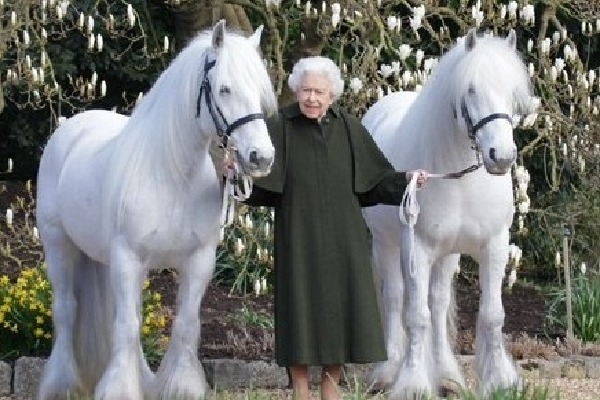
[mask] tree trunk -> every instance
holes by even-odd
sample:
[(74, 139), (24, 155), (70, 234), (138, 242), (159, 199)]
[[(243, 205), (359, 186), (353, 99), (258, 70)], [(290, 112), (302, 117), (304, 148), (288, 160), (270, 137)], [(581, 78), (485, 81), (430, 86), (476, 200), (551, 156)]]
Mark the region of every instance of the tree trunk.
[(228, 28), (237, 30), (249, 34), (253, 31), (251, 24), (243, 8), (238, 5), (227, 4), (225, 0), (192, 0), (182, 4), (176, 8), (174, 12), (175, 26), (175, 39), (178, 44), (178, 47), (182, 47), (200, 31), (211, 27), (221, 19), (225, 19)]

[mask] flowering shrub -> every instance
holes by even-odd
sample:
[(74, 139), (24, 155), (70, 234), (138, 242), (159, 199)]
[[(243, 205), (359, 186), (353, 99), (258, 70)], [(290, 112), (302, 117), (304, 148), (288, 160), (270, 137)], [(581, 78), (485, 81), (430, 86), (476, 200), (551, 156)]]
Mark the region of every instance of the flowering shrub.
[[(0, 278), (0, 358), (16, 358), (22, 356), (48, 356), (52, 346), (52, 335), (53, 331), (51, 306), (52, 300), (52, 290), (46, 274), (46, 266), (24, 269), (14, 282), (5, 275)], [(168, 342), (168, 337), (164, 334), (164, 330), (168, 323), (168, 315), (161, 303), (161, 294), (148, 290), (149, 281), (144, 283), (143, 304), (142, 343), (147, 357), (150, 362), (154, 361), (162, 355)]]
[(264, 207), (252, 208), (245, 205), (239, 205), (236, 211), (237, 218), (234, 219), (233, 224), (226, 229), (224, 239), (218, 249), (217, 254), (217, 262), (215, 276), (217, 282), (230, 286), (232, 291), (236, 291), (240, 293), (253, 293), (257, 295), (268, 292), (268, 288), (272, 273), (273, 263), (273, 212), (270, 208)]

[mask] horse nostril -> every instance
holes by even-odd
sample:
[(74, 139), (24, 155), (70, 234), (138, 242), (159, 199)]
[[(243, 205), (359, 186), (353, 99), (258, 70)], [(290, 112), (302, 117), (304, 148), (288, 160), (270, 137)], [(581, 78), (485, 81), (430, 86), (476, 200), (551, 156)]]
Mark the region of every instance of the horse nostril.
[(249, 161), (253, 164), (258, 164), (258, 155), (256, 150), (254, 150), (250, 152), (249, 157)]
[(496, 158), (496, 152), (495, 148), (491, 148), (489, 151), (489, 156), (491, 160), (495, 162), (497, 161)]

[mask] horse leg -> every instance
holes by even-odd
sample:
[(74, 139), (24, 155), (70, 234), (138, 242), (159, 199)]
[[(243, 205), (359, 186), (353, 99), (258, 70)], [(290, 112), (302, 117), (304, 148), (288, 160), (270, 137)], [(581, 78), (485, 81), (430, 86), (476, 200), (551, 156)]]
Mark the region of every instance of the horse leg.
[(453, 353), (452, 346), (450, 339), (452, 335), (448, 330), (449, 324), (452, 332), (454, 328), (454, 312), (450, 309), (453, 295), (453, 277), (460, 258), (460, 254), (454, 254), (439, 259), (433, 266), (430, 287), (430, 298), (433, 350), (433, 355), (439, 381), (438, 385), (442, 385), (444, 379), (453, 386), (465, 387), (465, 383), (459, 366)]
[(390, 387), (394, 382), (402, 361), (406, 340), (406, 336), (402, 322), (402, 312), (404, 292), (404, 287), (400, 262), (400, 246), (395, 243), (386, 243), (373, 237), (373, 259), (378, 283), (383, 297), (382, 301), (385, 338), (388, 360), (377, 364), (372, 374), (371, 380), (373, 389), (378, 390)]
[(138, 256), (127, 243), (127, 239), (121, 236), (113, 239), (111, 243), (110, 272), (110, 280), (113, 292), (115, 308), (115, 316), (113, 324), (113, 344), (109, 364), (96, 389), (95, 398), (107, 400), (137, 400), (142, 398), (140, 361), (144, 358), (140, 354), (141, 296), (143, 281), (146, 275), (146, 271)]
[(39, 400), (58, 399), (66, 399), (71, 396), (83, 393), (84, 389), (81, 381), (74, 351), (74, 326), (77, 306), (74, 291), (74, 271), (77, 261), (82, 255), (60, 227), (53, 227), (42, 231), (42, 238), (48, 269), (48, 276), (53, 288), (53, 301), (52, 306), (55, 340), (51, 354), (44, 367), (38, 394)]
[(490, 240), (477, 259), (479, 263), (479, 277), (481, 292), (480, 304), (476, 332), (476, 362), (480, 385), (480, 390), (485, 397), (496, 389), (512, 387), (519, 384), (519, 378), (514, 363), (505, 349), (502, 331), (505, 316), (501, 296), (501, 288), (506, 266), (508, 261), (508, 228), (499, 237)]
[(414, 257), (412, 265), (408, 257), (408, 253), (403, 250), (402, 263), (402, 272), (404, 279), (405, 301), (404, 320), (408, 343), (403, 361), (395, 383), (391, 391), (390, 399), (411, 399), (430, 395), (433, 391), (435, 380), (434, 376), (435, 370), (433, 363), (431, 348), (430, 312), (428, 304), (428, 297), (429, 281), (431, 270), (431, 261), (416, 239), (413, 245), (409, 240), (402, 240), (407, 246), (411, 246)]
[(173, 323), (171, 339), (169, 346), (156, 375), (153, 391), (154, 395), (166, 399), (179, 399), (183, 400), (203, 398), (208, 388), (203, 367), (198, 358), (197, 352), (200, 336), (200, 322), (199, 313), (202, 297), (211, 279), (215, 264), (216, 244), (201, 248), (187, 260), (181, 268), (181, 272), (177, 303), (177, 314)]

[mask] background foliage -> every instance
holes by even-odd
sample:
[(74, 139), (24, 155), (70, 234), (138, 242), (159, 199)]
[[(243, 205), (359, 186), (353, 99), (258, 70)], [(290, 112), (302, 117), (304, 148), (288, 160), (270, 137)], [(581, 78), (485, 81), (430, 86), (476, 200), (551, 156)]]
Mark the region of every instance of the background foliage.
[[(513, 241), (524, 250), (519, 273), (540, 281), (555, 281), (560, 271), (555, 264), (555, 253), (560, 250), (564, 223), (574, 232), (570, 243), (575, 265), (585, 261), (590, 269), (597, 269), (600, 250), (598, 187), (599, 124), (600, 2), (577, 0), (484, 0), (342, 0), (338, 2), (295, 0), (131, 0), (105, 0), (94, 2), (59, 0), (0, 0), (0, 160), (16, 159), (12, 178), (34, 178), (42, 145), (62, 115), (67, 117), (80, 110), (94, 107), (113, 108), (123, 113), (131, 110), (140, 92), (146, 91), (161, 70), (195, 32), (224, 17), (230, 25), (246, 32), (264, 23), (263, 50), (282, 104), (294, 98), (285, 85), (288, 72), (300, 56), (323, 54), (332, 57), (341, 67), (348, 87), (340, 102), (358, 115), (386, 92), (417, 89), (427, 81), (433, 63), (472, 27), (480, 32), (505, 36), (511, 28), (517, 32), (518, 48), (530, 70), (536, 96), (541, 100), (537, 113), (526, 119), (516, 115), (519, 161), (530, 173), (528, 208), (521, 214), (525, 227), (513, 226)], [(247, 291), (255, 279), (269, 276), (269, 246), (264, 237), (237, 223), (229, 232), (219, 254), (220, 278)], [(267, 222), (269, 215), (250, 210), (250, 219)], [(236, 256), (235, 245), (241, 236), (246, 250)], [(246, 274), (242, 285), (239, 272)], [(104, 46), (98, 46), (100, 34)], [(243, 221), (248, 210), (241, 211)]]

